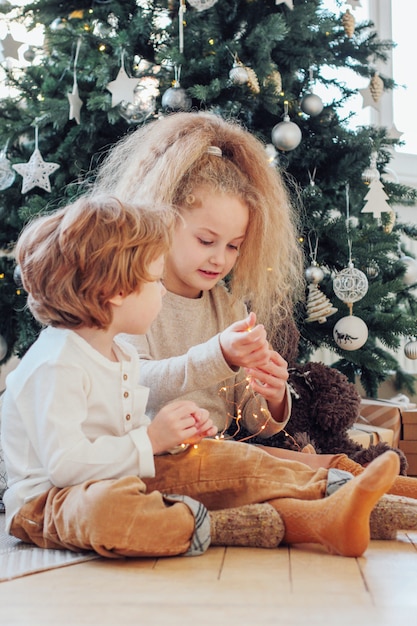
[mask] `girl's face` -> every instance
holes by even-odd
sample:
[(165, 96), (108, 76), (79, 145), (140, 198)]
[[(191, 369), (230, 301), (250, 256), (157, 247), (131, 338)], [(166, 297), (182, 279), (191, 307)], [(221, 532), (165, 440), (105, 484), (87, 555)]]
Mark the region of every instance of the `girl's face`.
[(211, 190), (205, 186), (194, 190), (195, 206), (183, 210), (182, 215), (184, 222), (180, 221), (176, 229), (172, 246), (166, 261), (164, 283), (167, 289), (175, 294), (190, 298), (198, 298), (202, 291), (210, 289), (230, 272), (236, 261), (245, 236), (249, 218), (249, 210), (239, 197)]

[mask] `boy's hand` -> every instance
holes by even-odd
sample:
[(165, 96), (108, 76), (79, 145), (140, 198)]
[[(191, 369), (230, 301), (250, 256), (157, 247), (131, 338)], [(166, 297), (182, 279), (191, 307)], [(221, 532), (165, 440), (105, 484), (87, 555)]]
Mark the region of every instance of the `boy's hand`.
[(251, 312), (248, 317), (233, 324), (224, 330), (220, 335), (220, 343), (223, 354), (229, 366), (244, 367), (259, 367), (266, 366), (270, 357), (270, 351), (265, 328), (261, 325), (256, 325), (256, 317), (255, 313)]
[(148, 427), (148, 433), (152, 446), (154, 454), (159, 454), (167, 451), (183, 443), (194, 444), (198, 443), (202, 438), (214, 436), (218, 431), (209, 417), (208, 411), (199, 407), (193, 402), (189, 400), (177, 400), (163, 407), (158, 413)]

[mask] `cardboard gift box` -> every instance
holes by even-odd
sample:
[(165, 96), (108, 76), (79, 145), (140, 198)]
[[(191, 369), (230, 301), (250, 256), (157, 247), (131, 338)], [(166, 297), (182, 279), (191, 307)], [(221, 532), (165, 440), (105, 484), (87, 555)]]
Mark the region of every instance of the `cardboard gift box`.
[(391, 430), (393, 434), (391, 446), (398, 447), (401, 434), (402, 419), (402, 410), (401, 406), (388, 401), (369, 399), (362, 399), (360, 406), (360, 416), (356, 421), (366, 425), (375, 426)]
[(358, 422), (353, 424), (352, 428), (348, 430), (348, 435), (352, 440), (366, 448), (367, 448), (371, 445), (375, 445), (380, 442), (386, 442), (389, 446), (393, 446), (393, 440), (394, 434), (393, 430), (363, 423)]
[(408, 467), (407, 474), (410, 476), (417, 476), (417, 440), (400, 440), (399, 446), (406, 456), (408, 463)]
[[(405, 410), (401, 410), (402, 422), (402, 440), (410, 440), (417, 441), (417, 410)], [(416, 452), (417, 455), (417, 449)]]

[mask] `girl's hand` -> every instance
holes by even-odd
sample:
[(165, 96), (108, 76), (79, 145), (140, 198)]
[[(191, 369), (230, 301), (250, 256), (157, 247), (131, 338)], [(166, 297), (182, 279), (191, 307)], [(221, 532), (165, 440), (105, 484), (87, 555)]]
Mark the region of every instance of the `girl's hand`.
[(196, 426), (198, 429), (197, 433), (195, 436), (187, 438), (184, 442), (185, 443), (193, 445), (199, 443), (203, 438), (208, 437), (212, 437), (216, 435), (218, 431), (217, 427), (213, 423), (209, 417), (209, 413), (207, 410), (199, 409), (198, 413), (193, 413), (196, 421)]
[(230, 366), (241, 367), (259, 367), (266, 366), (270, 357), (270, 352), (265, 329), (262, 325), (256, 325), (256, 317), (255, 313), (251, 312), (248, 317), (233, 324), (224, 330), (220, 335), (220, 344), (225, 359)]
[(269, 350), (269, 360), (267, 364), (261, 367), (251, 367), (246, 369), (250, 384), (253, 390), (263, 396), (267, 402), (272, 416), (276, 421), (282, 421), (285, 405), (284, 401), (286, 397), (286, 383), (288, 379), (288, 365), (281, 355), (273, 350)]
[(149, 426), (147, 432), (152, 445), (154, 454), (160, 454), (169, 450), (183, 443), (197, 443), (204, 437), (213, 436), (217, 433), (217, 429), (210, 418), (208, 411), (197, 406), (194, 402), (187, 400), (177, 400), (163, 407), (157, 414)]

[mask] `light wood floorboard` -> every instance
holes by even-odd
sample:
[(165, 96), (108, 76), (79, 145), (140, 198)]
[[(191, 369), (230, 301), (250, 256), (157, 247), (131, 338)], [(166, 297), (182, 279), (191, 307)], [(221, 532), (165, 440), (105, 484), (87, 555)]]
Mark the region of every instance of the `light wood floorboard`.
[(417, 533), (400, 534), (398, 541), (372, 541), (364, 556), (358, 559), (331, 556), (318, 546), (307, 545), (269, 550), (246, 548), (210, 548), (204, 556), (192, 558), (139, 559), (115, 560), (99, 559), (0, 583), (0, 624), (6, 626), (163, 626), (224, 626), (285, 626), (417, 626)]

